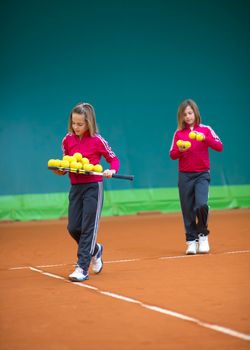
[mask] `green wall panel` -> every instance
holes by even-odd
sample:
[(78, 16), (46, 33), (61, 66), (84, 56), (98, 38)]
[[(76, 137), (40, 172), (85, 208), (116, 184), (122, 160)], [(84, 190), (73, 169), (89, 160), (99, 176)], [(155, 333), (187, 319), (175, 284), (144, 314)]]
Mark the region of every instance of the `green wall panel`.
[[(102, 216), (132, 215), (145, 212), (160, 212), (164, 213), (180, 211), (178, 192), (178, 188), (160, 188), (156, 189), (116, 190), (105, 192), (105, 198)], [(67, 216), (68, 198), (68, 193), (52, 193), (48, 194), (12, 195), (4, 196), (0, 196), (0, 221), (16, 220), (25, 221), (34, 220), (57, 219)], [(232, 209), (250, 207), (250, 186), (239, 185), (235, 186), (223, 187), (217, 186), (211, 187), (210, 192), (209, 204), (211, 209)]]

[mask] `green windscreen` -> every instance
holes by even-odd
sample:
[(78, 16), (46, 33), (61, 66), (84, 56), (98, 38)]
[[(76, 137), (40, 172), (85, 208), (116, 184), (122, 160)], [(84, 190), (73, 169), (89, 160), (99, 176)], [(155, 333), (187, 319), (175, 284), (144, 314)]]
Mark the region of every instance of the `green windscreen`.
[[(125, 190), (109, 191), (105, 192), (105, 198), (102, 216), (130, 215), (145, 212), (161, 212), (163, 213), (180, 211), (178, 192), (177, 188), (159, 188), (155, 189), (144, 190), (138, 189), (129, 191)], [(37, 194), (27, 195), (5, 196), (0, 196), (0, 220), (19, 220), (23, 221), (34, 220), (57, 219), (67, 216), (68, 198), (68, 193), (52, 193), (50, 194)], [(209, 205), (211, 209), (223, 209), (242, 208), (250, 206), (250, 186), (241, 186), (219, 187), (215, 186), (210, 189)]]

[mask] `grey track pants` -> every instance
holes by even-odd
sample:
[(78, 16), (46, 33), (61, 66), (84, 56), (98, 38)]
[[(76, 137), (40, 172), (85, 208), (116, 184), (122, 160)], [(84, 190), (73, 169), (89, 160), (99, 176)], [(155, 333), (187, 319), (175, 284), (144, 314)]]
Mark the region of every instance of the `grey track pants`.
[(68, 223), (68, 230), (70, 234), (78, 244), (78, 248), (77, 255), (78, 259), (77, 264), (87, 273), (92, 257), (97, 249), (96, 244), (97, 234), (99, 223), (103, 202), (103, 182), (95, 182), (91, 183), (72, 185), (69, 194)]

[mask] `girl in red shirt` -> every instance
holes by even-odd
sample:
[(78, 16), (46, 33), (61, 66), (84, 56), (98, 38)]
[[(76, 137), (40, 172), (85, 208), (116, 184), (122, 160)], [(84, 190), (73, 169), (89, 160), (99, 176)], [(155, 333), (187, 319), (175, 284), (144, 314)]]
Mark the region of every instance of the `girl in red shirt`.
[[(71, 185), (69, 196), (68, 221), (68, 230), (70, 234), (77, 243), (78, 247), (77, 255), (78, 259), (74, 272), (69, 275), (70, 281), (83, 281), (89, 279), (88, 270), (91, 262), (93, 272), (97, 273), (101, 272), (103, 265), (102, 257), (103, 249), (103, 245), (96, 243), (98, 227), (103, 203), (103, 176), (88, 175), (73, 173), (69, 173)], [(102, 155), (110, 165), (110, 169), (105, 170), (103, 173), (105, 177), (110, 177), (118, 171), (120, 163), (119, 160), (110, 147), (107, 142), (98, 132), (96, 121), (95, 112), (93, 106), (87, 103), (80, 103), (72, 109), (69, 118), (69, 132), (64, 138), (62, 142), (62, 147), (64, 155), (72, 156), (76, 153), (81, 153), (84, 157), (88, 158), (91, 164), (99, 164)], [(59, 175), (66, 174), (56, 169), (55, 173)]]
[(193, 100), (189, 99), (184, 101), (179, 105), (177, 116), (178, 128), (174, 135), (170, 151), (170, 157), (174, 160), (179, 159), (178, 170), (178, 181), (179, 195), (186, 236), (187, 249), (185, 254), (208, 253), (210, 249), (209, 245), (208, 236), (209, 232), (208, 227), (208, 215), (209, 211), (208, 204), (208, 193), (210, 181), (210, 172), (209, 147), (219, 152), (223, 150), (223, 145), (219, 138), (215, 133), (210, 126), (201, 124), (201, 116), (197, 105)]

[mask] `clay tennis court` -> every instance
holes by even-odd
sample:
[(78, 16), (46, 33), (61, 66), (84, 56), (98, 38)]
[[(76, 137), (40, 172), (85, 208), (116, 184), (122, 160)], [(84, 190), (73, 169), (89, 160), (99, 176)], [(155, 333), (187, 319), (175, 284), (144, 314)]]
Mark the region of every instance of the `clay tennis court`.
[(84, 283), (72, 283), (67, 280), (67, 276), (72, 271), (75, 260), (76, 246), (66, 230), (67, 219), (52, 221), (1, 223), (1, 338), (0, 346), (2, 350), (12, 349), (59, 349), (106, 349), (148, 349), (152, 350), (165, 349), (250, 349), (250, 302), (249, 298), (250, 282), (249, 278), (250, 260), (250, 209), (215, 211), (210, 214), (210, 241), (212, 248), (210, 255), (184, 256), (184, 234), (180, 214), (155, 214), (101, 218), (98, 240), (104, 244), (104, 269), (100, 275), (95, 275), (90, 272), (90, 280)]

